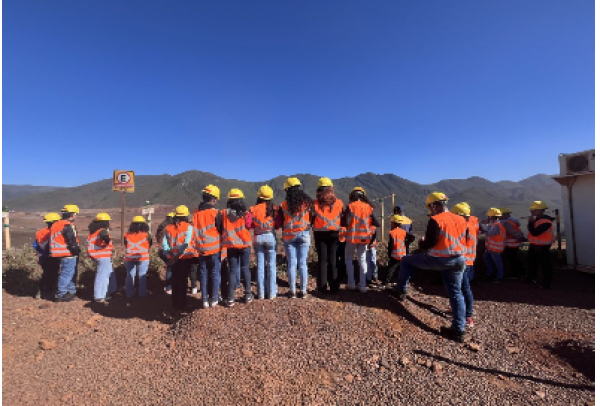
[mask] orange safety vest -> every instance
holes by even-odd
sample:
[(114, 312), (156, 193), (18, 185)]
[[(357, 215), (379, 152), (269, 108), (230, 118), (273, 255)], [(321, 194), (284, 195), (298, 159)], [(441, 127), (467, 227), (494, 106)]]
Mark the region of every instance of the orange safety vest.
[(52, 225), (50, 229), (50, 257), (67, 257), (74, 256), (69, 250), (66, 243), (65, 239), (62, 233), (65, 226), (70, 224), (75, 234), (76, 238), (76, 242), (79, 243), (79, 238), (78, 238), (74, 224), (67, 220), (59, 220)]
[[(492, 225), (486, 236), (485, 246), (488, 251), (496, 253), (502, 253), (505, 247), (506, 233), (506, 228), (502, 223), (498, 221)], [(492, 231), (493, 235), (489, 235)]]
[(285, 200), (281, 205), (284, 217), (283, 222), (283, 227), (282, 236), (284, 241), (290, 241), (303, 231), (307, 230), (310, 225), (310, 216), (308, 208), (294, 215), (288, 211), (288, 204)]
[(479, 233), (479, 219), (474, 216), (470, 216), (467, 222), (468, 236), (466, 242), (465, 241), (466, 252), (464, 256), (466, 260), (466, 266), (473, 265), (476, 258), (478, 237)]
[(440, 229), (440, 232), (438, 240), (435, 246), (428, 250), (428, 255), (436, 257), (451, 257), (464, 255), (467, 251), (465, 245), (466, 241), (464, 237), (466, 232), (467, 224), (466, 220), (460, 216), (450, 212), (444, 212), (430, 217), (437, 222)]
[(244, 215), (233, 221), (230, 218), (227, 213), (227, 209), (222, 211), (223, 223), (223, 230), (221, 238), (222, 246), (228, 248), (246, 248), (251, 246), (252, 239), (249, 231), (246, 227), (245, 222), (246, 216)]
[[(266, 211), (267, 203), (263, 203), (250, 207), (250, 211), (252, 214), (252, 221), (255, 235), (259, 235), (263, 234), (270, 233), (274, 230), (274, 221), (273, 217), (266, 217)], [(274, 213), (277, 209), (277, 206), (273, 206)]]
[(87, 241), (87, 251), (89, 256), (93, 258), (111, 258), (112, 256), (113, 243), (112, 238), (108, 244), (98, 236), (102, 230), (101, 228), (94, 233), (88, 236)]
[(400, 260), (406, 255), (406, 249), (405, 240), (407, 234), (405, 230), (400, 227), (397, 227), (390, 231), (390, 236), (393, 241), (393, 250), (391, 254), (392, 258)]
[[(191, 224), (185, 221), (182, 221), (177, 224), (174, 223), (169, 225), (165, 228), (165, 234), (170, 251), (166, 257), (171, 258), (179, 254), (179, 246), (184, 244), (187, 232)], [(188, 245), (184, 252), (178, 257), (181, 259), (186, 259), (196, 257), (198, 256), (194, 248)], [(190, 238), (190, 245), (192, 241)], [(192, 238), (193, 236), (193, 230), (192, 232)]]
[(373, 212), (373, 208), (368, 204), (361, 201), (356, 201), (348, 204), (348, 225), (345, 234), (347, 242), (354, 244), (369, 244), (372, 235), (371, 226), (371, 216)]
[(325, 206), (323, 209), (316, 199), (314, 202), (315, 218), (313, 226), (313, 231), (339, 231), (341, 227), (341, 214), (343, 210), (343, 202), (339, 199), (337, 199), (332, 206)]
[(124, 237), (126, 240), (126, 246), (125, 261), (144, 261), (149, 260), (149, 249), (150, 247), (148, 237), (148, 233), (144, 232), (139, 232), (137, 233), (126, 233)]
[(220, 236), (215, 224), (215, 220), (218, 214), (218, 210), (215, 207), (203, 210), (196, 210), (193, 219), (193, 233), (187, 252), (197, 253), (202, 256), (209, 256), (218, 253), (220, 248)]
[[(512, 238), (507, 232), (505, 243), (506, 247), (512, 248), (516, 248), (520, 247), (521, 243), (519, 240)], [(519, 231), (521, 229), (520, 228), (519, 224), (511, 219), (505, 219), (506, 222), (511, 224), (515, 230)]]
[(528, 233), (528, 240), (530, 244), (537, 245), (551, 245), (554, 241), (555, 237), (554, 236), (554, 231), (552, 221), (545, 218), (537, 220), (534, 224), (534, 228), (536, 228), (542, 224), (550, 223), (550, 227), (548, 230), (537, 236), (533, 236), (529, 231)]
[[(35, 236), (37, 243), (40, 248), (40, 249), (45, 250), (49, 243), (51, 234), (50, 228), (46, 227), (37, 231)], [(37, 255), (40, 256), (42, 255), (40, 253), (36, 251)]]

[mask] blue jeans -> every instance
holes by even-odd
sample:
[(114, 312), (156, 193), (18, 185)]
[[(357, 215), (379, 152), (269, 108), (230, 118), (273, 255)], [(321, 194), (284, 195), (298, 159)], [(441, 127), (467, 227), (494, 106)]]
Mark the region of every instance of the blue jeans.
[(227, 248), (227, 257), (229, 265), (229, 291), (228, 300), (233, 302), (235, 295), (235, 291), (240, 284), (241, 274), (243, 272), (244, 280), (244, 291), (245, 295), (251, 294), (251, 277), (249, 265), (250, 261), (251, 247), (245, 248)]
[[(272, 233), (268, 233), (254, 236), (254, 247), (257, 258), (257, 294), (258, 298), (262, 298), (266, 297), (270, 299), (277, 295), (276, 270), (276, 253), (275, 249), (276, 245), (276, 239)], [(267, 270), (265, 275), (265, 261), (267, 264)]]
[(138, 287), (138, 296), (143, 297), (147, 295), (146, 284), (146, 275), (149, 265), (149, 259), (144, 261), (125, 261), (126, 271), (127, 269), (126, 284), (126, 292), (127, 298), (131, 298), (135, 295), (134, 283), (136, 272), (136, 267), (137, 269), (139, 286)]
[(469, 275), (468, 276), (468, 280), (471, 281), (474, 279), (475, 269), (474, 270), (474, 265), (466, 265), (465, 274)]
[(347, 285), (351, 287), (356, 287), (355, 282), (354, 265), (353, 263), (355, 250), (357, 257), (360, 270), (359, 275), (359, 287), (366, 288), (367, 263), (366, 258), (366, 252), (367, 244), (355, 244), (346, 242), (345, 247), (345, 259), (347, 278)]
[(367, 269), (367, 273), (366, 277), (367, 281), (373, 280), (374, 279), (378, 279), (377, 251), (375, 246), (369, 248), (367, 247), (366, 253)]
[(416, 269), (421, 269), (438, 270), (442, 271), (442, 277), (449, 296), (453, 315), (452, 328), (460, 331), (464, 331), (466, 314), (465, 301), (462, 290), (462, 283), (466, 266), (464, 257), (434, 257), (425, 253), (411, 255), (404, 257), (401, 262), (396, 290), (406, 294), (409, 278), (413, 276)]
[(56, 297), (58, 298), (63, 296), (67, 294), (67, 293), (74, 294), (76, 293), (76, 285), (78, 262), (78, 257), (68, 257), (60, 259), (60, 272), (58, 278), (57, 292)]
[[(213, 254), (204, 256), (199, 254), (198, 261), (198, 266), (200, 275), (200, 282), (202, 294), (202, 300), (205, 302), (218, 302), (219, 298), (219, 291), (221, 280), (221, 269), (220, 252)], [(210, 280), (210, 296), (209, 293), (209, 278)]]
[(463, 272), (463, 277), (461, 289), (464, 297), (466, 313), (465, 314), (466, 317), (473, 317), (473, 297), (470, 285), (470, 281), (472, 278), (473, 269), (473, 265), (468, 265), (464, 273)]
[(494, 264), (496, 265), (497, 273), (497, 279), (503, 279), (503, 263), (501, 253), (492, 252), (486, 249), (484, 256), (484, 260), (486, 264), (486, 274), (491, 277), (493, 274)]
[(284, 242), (285, 251), (287, 260), (287, 273), (290, 292), (295, 293), (296, 291), (296, 269), (298, 267), (300, 283), (300, 288), (302, 292), (306, 292), (307, 288), (308, 274), (307, 257), (311, 242), (310, 232), (307, 230), (300, 233), (290, 240)]
[(96, 260), (97, 268), (94, 284), (94, 299), (98, 300), (103, 299), (115, 292), (117, 289), (117, 283), (111, 258), (99, 258)]

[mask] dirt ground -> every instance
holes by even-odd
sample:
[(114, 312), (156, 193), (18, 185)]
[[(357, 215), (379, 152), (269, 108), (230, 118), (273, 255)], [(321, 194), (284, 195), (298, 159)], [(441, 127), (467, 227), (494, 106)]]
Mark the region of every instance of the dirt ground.
[[(451, 322), (444, 311), (449, 305), (442, 286), (429, 275), (417, 275), (407, 301), (401, 304), (383, 291), (371, 290), (365, 295), (353, 290), (301, 299), (256, 300), (249, 304), (238, 303), (232, 308), (200, 309), (200, 298), (189, 295), (190, 303), (199, 309), (183, 317), (171, 312), (170, 297), (162, 292), (162, 275), (150, 275), (149, 287), (153, 295), (128, 301), (120, 294), (108, 306), (89, 303), (89, 292), (81, 292), (79, 299), (69, 303), (54, 303), (35, 299), (6, 285), (2, 292), (3, 336), (3, 400), (9, 405), (70, 404), (181, 404), (360, 405), (372, 404), (449, 405), (594, 405), (594, 287), (592, 275), (558, 271), (555, 290), (544, 291), (518, 281), (474, 286), (476, 325), (464, 345), (439, 337), (438, 328)], [(287, 282), (281, 278), (279, 292), (287, 293)], [(311, 277), (309, 290), (315, 286)]]

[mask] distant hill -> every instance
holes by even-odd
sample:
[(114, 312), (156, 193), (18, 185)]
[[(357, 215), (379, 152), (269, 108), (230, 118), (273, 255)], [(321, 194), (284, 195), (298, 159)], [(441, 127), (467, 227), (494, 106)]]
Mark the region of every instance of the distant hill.
[(61, 189), (60, 187), (48, 186), (19, 185), (10, 185), (2, 184), (2, 197), (3, 201), (4, 201), (34, 194), (49, 192), (54, 190)]
[[(442, 180), (434, 184), (422, 185), (391, 174), (382, 174), (366, 173), (350, 178), (333, 179), (336, 193), (345, 203), (352, 188), (359, 186), (364, 188), (370, 198), (376, 198), (396, 193), (396, 204), (403, 204), (408, 216), (425, 219), (424, 200), (428, 193), (439, 190), (445, 192), (450, 198), (453, 204), (462, 201), (468, 201), (473, 208), (473, 214), (482, 217), (490, 206), (506, 206), (512, 208), (517, 215), (524, 216), (528, 214), (529, 203), (534, 200), (544, 200), (552, 208), (560, 207), (560, 186), (547, 175), (536, 175), (518, 182), (505, 181), (493, 182), (478, 177)], [(236, 187), (242, 189), (249, 203), (254, 204), (257, 190), (261, 185), (268, 184), (275, 190), (274, 202), (279, 203), (284, 199), (283, 183), (288, 176), (296, 176), (300, 178), (307, 193), (314, 197), (319, 176), (307, 174), (283, 175), (265, 182), (250, 182), (222, 178), (211, 173), (198, 171), (189, 171), (176, 175), (144, 175), (136, 177), (136, 193), (127, 195), (127, 207), (141, 207), (148, 199), (153, 204), (175, 205), (185, 204), (192, 208), (196, 207), (201, 198), (201, 190), (208, 184), (214, 184), (220, 187), (222, 195), (220, 206), (224, 206), (227, 190)], [(17, 211), (43, 211), (58, 210), (66, 203), (77, 204), (83, 208), (111, 208), (120, 206), (121, 198), (120, 193), (112, 192), (112, 180), (107, 179), (76, 187), (62, 188), (8, 199), (4, 198), (3, 204)], [(389, 198), (385, 203), (386, 215), (391, 212), (391, 204)], [(4, 189), (13, 185), (2, 185)]]

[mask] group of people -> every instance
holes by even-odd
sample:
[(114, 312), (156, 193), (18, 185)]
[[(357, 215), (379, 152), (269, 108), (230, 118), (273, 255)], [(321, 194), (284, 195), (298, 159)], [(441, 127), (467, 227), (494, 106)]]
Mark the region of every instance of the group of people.
[[(227, 195), (226, 209), (215, 208), (221, 194), (218, 186), (208, 185), (202, 190), (202, 201), (192, 214), (185, 205), (177, 206), (157, 231), (158, 252), (167, 265), (167, 293), (171, 293), (173, 308), (187, 310), (188, 276), (192, 277), (193, 290), (199, 277), (203, 308), (215, 307), (221, 300), (228, 308), (235, 304), (235, 292), (244, 277), (244, 302), (249, 303), (255, 298), (251, 288), (250, 259), (252, 246), (257, 258), (256, 298), (270, 300), (277, 296), (276, 271), (277, 240), (275, 230), (281, 229), (287, 263), (288, 297), (307, 298), (308, 267), (307, 258), (313, 237), (318, 258), (316, 295), (339, 291), (341, 283), (340, 261), (347, 277), (346, 289), (367, 293), (368, 282), (377, 278), (376, 269), (368, 264), (368, 256), (376, 260), (376, 232), (380, 224), (365, 190), (360, 187), (353, 188), (346, 205), (336, 197), (331, 179), (320, 178), (314, 201), (303, 189), (299, 179), (292, 177), (284, 182), (285, 198), (279, 207), (273, 204), (273, 189), (267, 185), (258, 188), (256, 203), (248, 208), (242, 190), (232, 188)], [(410, 244), (415, 240), (410, 219), (403, 214), (401, 207), (394, 208), (388, 240), (389, 264), (381, 285), (391, 290), (401, 301), (406, 298), (408, 283), (416, 269), (440, 270), (449, 295), (453, 318), (451, 327), (442, 327), (442, 335), (463, 342), (466, 328), (473, 326), (473, 298), (470, 287), (479, 233), (485, 234), (487, 274), (493, 282), (503, 279), (502, 252), (517, 271), (521, 270), (517, 255), (520, 243), (528, 239), (530, 244), (528, 281), (534, 282), (539, 261), (544, 269), (543, 288), (550, 288), (552, 280), (549, 250), (553, 240), (552, 218), (543, 214), (547, 206), (541, 201), (532, 203), (527, 238), (522, 234), (518, 220), (510, 216), (510, 210), (490, 208), (487, 220), (481, 222), (471, 214), (469, 204), (462, 202), (449, 209), (447, 205), (448, 199), (444, 193), (434, 192), (425, 199), (430, 216), (425, 235), (417, 242), (422, 253), (407, 255)], [(77, 262), (80, 251), (78, 238), (73, 222), (80, 210), (76, 205), (65, 205), (61, 213), (48, 213), (44, 219), (48, 227), (38, 231), (34, 245), (40, 256), (43, 272), (40, 288), (40, 296), (53, 296), (55, 301), (68, 301), (74, 299)], [(100, 212), (88, 228), (87, 253), (97, 264), (94, 292), (94, 301), (106, 303), (117, 288), (111, 259), (113, 247), (109, 225), (110, 215)], [(137, 295), (146, 296), (146, 274), (152, 240), (146, 220), (141, 216), (135, 216), (125, 237), (126, 294), (129, 299), (136, 294), (134, 280), (138, 273)], [(358, 261), (358, 282), (355, 277), (354, 258)], [(397, 271), (397, 282), (394, 289), (392, 279)], [(492, 277), (495, 263), (497, 276)]]

